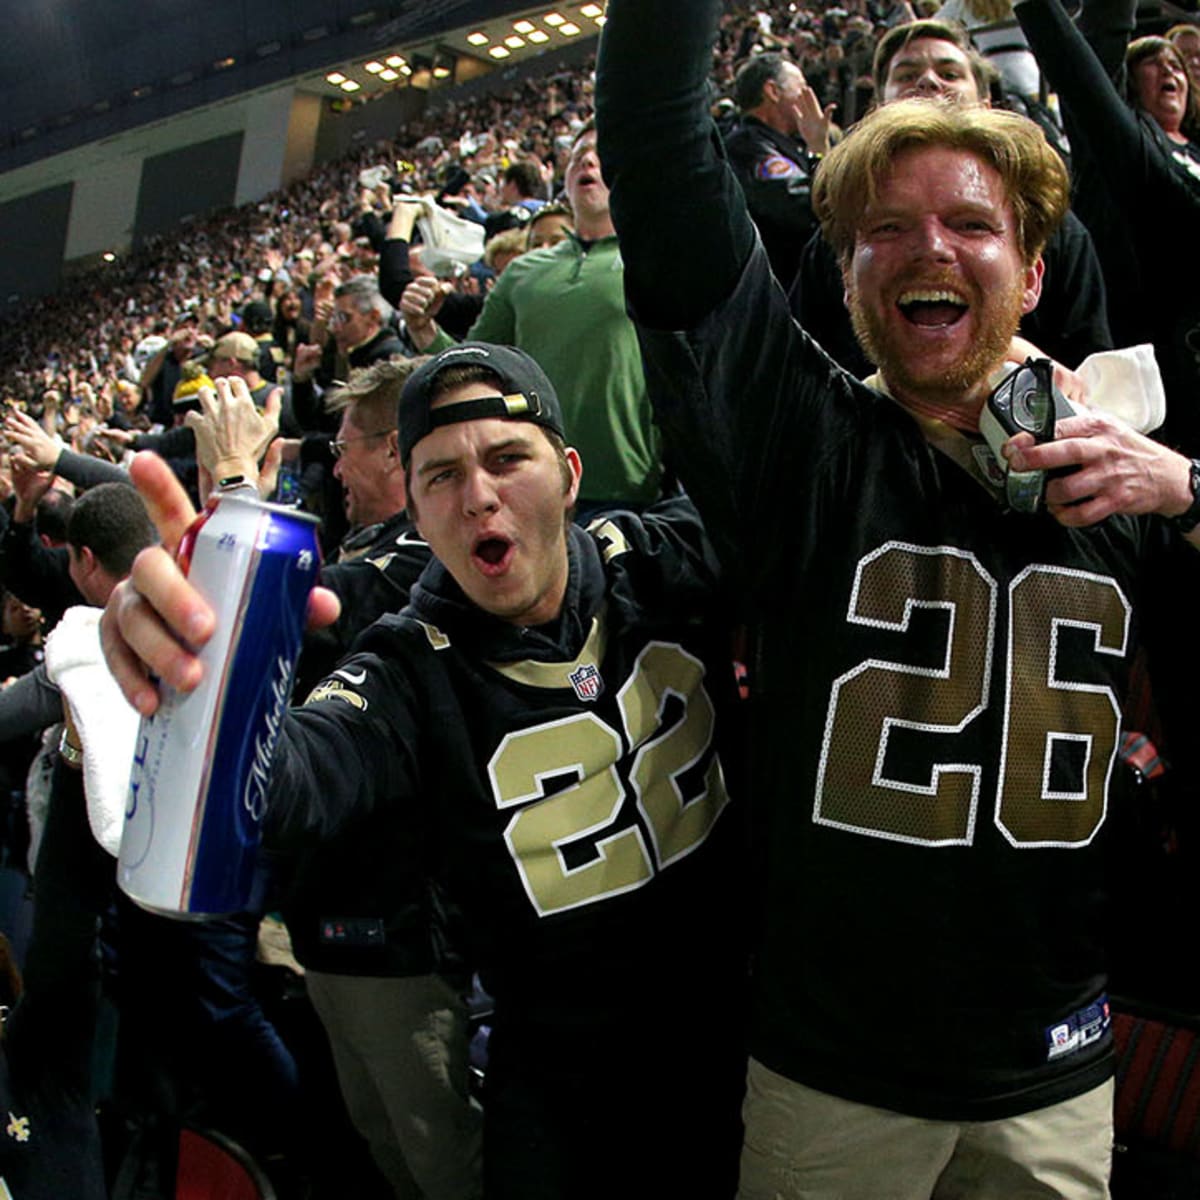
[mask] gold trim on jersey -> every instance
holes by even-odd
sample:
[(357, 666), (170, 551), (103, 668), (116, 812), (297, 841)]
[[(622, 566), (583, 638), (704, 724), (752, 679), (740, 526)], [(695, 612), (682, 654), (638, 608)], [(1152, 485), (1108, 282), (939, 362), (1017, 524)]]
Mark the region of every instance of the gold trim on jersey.
[[(941, 420), (916, 414), (902, 405), (891, 395), (881, 375), (875, 373), (862, 381), (901, 407), (917, 424), (927, 442), (958, 465), (1001, 506), (1006, 506), (1003, 466), (996, 466), (994, 476), (987, 471), (985, 464), (995, 464), (990, 449), (982, 438), (973, 438)], [(982, 463), (978, 451), (982, 451)]]
[(450, 639), (436, 626), (417, 620), (417, 624), (423, 629), (432, 648), (436, 651), (444, 650), (451, 645)]
[(607, 644), (606, 608), (602, 608), (593, 619), (590, 632), (577, 658), (569, 662), (545, 662), (530, 660), (502, 663), (492, 662), (487, 665), (510, 680), (527, 686), (545, 689), (573, 689), (574, 685), (569, 677), (585, 664), (592, 664), (598, 669), (603, 660)]
[(332, 698), (340, 699), (364, 712), (368, 706), (367, 700), (356, 692), (351, 691), (343, 684), (335, 680), (330, 680), (319, 685), (312, 691), (304, 702), (304, 707), (313, 704)]

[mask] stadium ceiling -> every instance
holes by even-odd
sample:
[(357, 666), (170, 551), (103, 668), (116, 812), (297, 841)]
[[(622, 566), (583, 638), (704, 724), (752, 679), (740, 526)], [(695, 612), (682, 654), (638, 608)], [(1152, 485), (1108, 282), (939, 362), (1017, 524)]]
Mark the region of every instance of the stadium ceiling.
[[(205, 0), (158, 0), (136, 5), (121, 0), (40, 0), (6, 11), (5, 38), (0, 39), (0, 173), (93, 142), (240, 96), (289, 84), (320, 95), (336, 106), (368, 100), (393, 87), (433, 88), (473, 79), (542, 52), (593, 39), (603, 19), (600, 0), (524, 9), (521, 0)], [(340, 73), (346, 86), (327, 83), (330, 73)], [(513, 27), (518, 21), (531, 26), (526, 36)]]
[(539, 7), (465, 25), (426, 40), (395, 44), (333, 65), (298, 81), (299, 89), (333, 99), (369, 100), (399, 87), (433, 88), (463, 82), (507, 65), (596, 36), (604, 21), (602, 3), (584, 2)]

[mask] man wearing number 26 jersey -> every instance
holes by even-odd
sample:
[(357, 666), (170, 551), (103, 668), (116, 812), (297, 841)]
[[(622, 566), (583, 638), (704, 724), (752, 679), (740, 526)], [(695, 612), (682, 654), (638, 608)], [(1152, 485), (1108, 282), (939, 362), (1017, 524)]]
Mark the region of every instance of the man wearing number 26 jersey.
[[(746, 1200), (853, 1200), (1106, 1195), (1111, 1139), (1111, 1036), (1105, 988), (1104, 854), (1109, 798), (1144, 564), (1154, 542), (1178, 536), (1150, 513), (1196, 525), (1200, 468), (1101, 414), (1069, 416), (1043, 444), (1026, 432), (1006, 442), (997, 462), (979, 432), (979, 416), (1020, 318), (1039, 299), (1042, 245), (1068, 204), (1067, 174), (1034, 125), (1011, 114), (908, 100), (866, 117), (824, 161), (814, 183), (814, 206), (839, 257), (854, 325), (880, 370), (864, 384), (843, 373), (792, 320), (710, 124), (705, 88), (720, 5), (713, 0), (609, 0), (596, 83), (599, 141), (655, 411), (673, 460), (730, 575), (745, 589), (757, 642), (749, 765), (765, 891), (758, 941), (740, 1195)], [(1005, 470), (1076, 469), (1049, 481), (1040, 512), (1018, 513), (1007, 505)], [(662, 194), (687, 197), (689, 221), (661, 205)]]
[(715, 607), (714, 567), (695, 512), (683, 501), (596, 521), (586, 533), (566, 520), (580, 477), (578, 456), (562, 446), (558, 403), (545, 376), (526, 354), (495, 345), (465, 344), (437, 355), (407, 382), (400, 405), (399, 448), (409, 476), (409, 513), (438, 556), (412, 590), (410, 607), (379, 622), (287, 722), (272, 777), (273, 817), (283, 838), (318, 835), (380, 805), (404, 804), (475, 934), (474, 958), (496, 1003), (485, 1095), (485, 1196), (563, 1200), (593, 1197), (732, 1196), (736, 1174), (742, 1077), (739, 820), (717, 745), (718, 712), (733, 692), (726, 628)]

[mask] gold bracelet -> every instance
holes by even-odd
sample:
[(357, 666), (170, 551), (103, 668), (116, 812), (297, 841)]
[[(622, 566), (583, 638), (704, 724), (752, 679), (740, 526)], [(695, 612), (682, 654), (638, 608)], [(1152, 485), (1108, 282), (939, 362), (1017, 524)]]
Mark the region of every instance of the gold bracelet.
[(69, 741), (66, 728), (61, 735), (58, 749), (62, 761), (69, 766), (77, 770), (81, 769), (84, 761), (83, 750)]

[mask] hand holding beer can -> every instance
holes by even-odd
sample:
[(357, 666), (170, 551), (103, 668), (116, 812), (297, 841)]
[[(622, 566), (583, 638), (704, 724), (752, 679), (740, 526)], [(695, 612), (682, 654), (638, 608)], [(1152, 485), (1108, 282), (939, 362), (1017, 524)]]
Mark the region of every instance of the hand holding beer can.
[(205, 673), (197, 689), (186, 694), (162, 684), (159, 710), (141, 721), (131, 773), (117, 873), (120, 886), (138, 905), (161, 914), (185, 918), (222, 915), (244, 910), (249, 900), (261, 832), (271, 760), (290, 696), (305, 624), (308, 597), (320, 569), (316, 518), (233, 492), (216, 494), (184, 537), (177, 556), (187, 576), (216, 613), (216, 631), (198, 654)]

